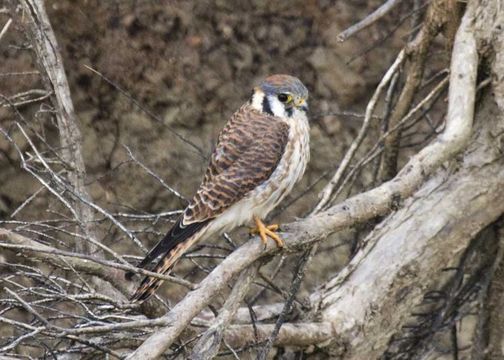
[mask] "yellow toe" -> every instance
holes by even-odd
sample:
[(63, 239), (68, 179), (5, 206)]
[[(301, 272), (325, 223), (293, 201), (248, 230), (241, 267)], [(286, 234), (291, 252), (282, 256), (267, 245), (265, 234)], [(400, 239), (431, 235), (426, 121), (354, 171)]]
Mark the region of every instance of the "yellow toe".
[(254, 216), (254, 220), (256, 225), (256, 227), (250, 230), (250, 234), (258, 234), (260, 237), (262, 242), (266, 247), (267, 241), (268, 236), (273, 240), (274, 240), (278, 247), (284, 247), (284, 242), (279, 235), (274, 232), (279, 229), (279, 224), (272, 224), (267, 226), (256, 216)]

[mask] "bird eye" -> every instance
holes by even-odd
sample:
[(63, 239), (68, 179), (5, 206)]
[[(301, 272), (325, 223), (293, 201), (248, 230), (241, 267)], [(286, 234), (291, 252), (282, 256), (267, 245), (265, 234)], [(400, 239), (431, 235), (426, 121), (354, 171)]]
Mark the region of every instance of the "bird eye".
[(292, 101), (292, 96), (288, 94), (282, 93), (278, 95), (278, 100), (283, 103), (288, 103)]

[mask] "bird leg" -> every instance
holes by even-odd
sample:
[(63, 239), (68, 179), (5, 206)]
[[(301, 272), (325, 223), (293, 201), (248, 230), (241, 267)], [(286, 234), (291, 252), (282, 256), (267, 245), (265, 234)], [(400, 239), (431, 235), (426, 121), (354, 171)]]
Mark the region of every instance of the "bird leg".
[(283, 247), (284, 243), (280, 236), (275, 233), (276, 230), (278, 230), (279, 226), (278, 224), (266, 225), (256, 216), (253, 216), (256, 227), (251, 229), (250, 232), (252, 234), (258, 234), (260, 237), (262, 242), (266, 247), (267, 241), (267, 236), (274, 240), (278, 247)]

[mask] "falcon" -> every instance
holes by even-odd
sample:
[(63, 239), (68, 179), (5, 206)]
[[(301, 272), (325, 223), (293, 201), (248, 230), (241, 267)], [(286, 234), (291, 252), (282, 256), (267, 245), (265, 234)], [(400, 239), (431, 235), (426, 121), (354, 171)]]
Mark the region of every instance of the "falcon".
[[(229, 231), (244, 224), (252, 222), (256, 225), (251, 233), (258, 234), (262, 242), (266, 245), (268, 237), (276, 242), (277, 246), (282, 247), (285, 243), (275, 232), (279, 225), (264, 225), (263, 220), (292, 189), (296, 182), (302, 177), (309, 159), (309, 126), (307, 114), (308, 108), (308, 90), (298, 78), (287, 75), (272, 75), (263, 80), (253, 91), (251, 98), (234, 113), (220, 134), (201, 185), (185, 210), (170, 230), (145, 257), (138, 266), (143, 268), (160, 257), (152, 271), (162, 274), (169, 272), (180, 257), (193, 245), (214, 235)], [(143, 301), (153, 294), (161, 285), (162, 280), (146, 276), (132, 297), (132, 301)]]

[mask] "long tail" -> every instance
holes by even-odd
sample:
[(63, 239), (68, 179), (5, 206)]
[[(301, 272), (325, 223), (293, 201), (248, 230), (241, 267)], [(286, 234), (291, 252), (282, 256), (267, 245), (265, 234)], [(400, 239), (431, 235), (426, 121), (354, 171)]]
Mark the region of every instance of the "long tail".
[[(166, 251), (166, 252), (153, 269), (152, 271), (161, 274), (167, 274), (180, 257), (194, 244), (200, 240), (206, 229), (207, 222), (203, 223), (192, 224), (187, 227), (181, 226), (180, 222), (177, 222), (164, 238), (152, 249), (146, 257), (138, 266), (143, 267), (159, 255)], [(158, 278), (148, 276), (144, 278), (134, 294), (131, 298), (131, 301), (143, 301), (152, 296), (164, 281)]]

